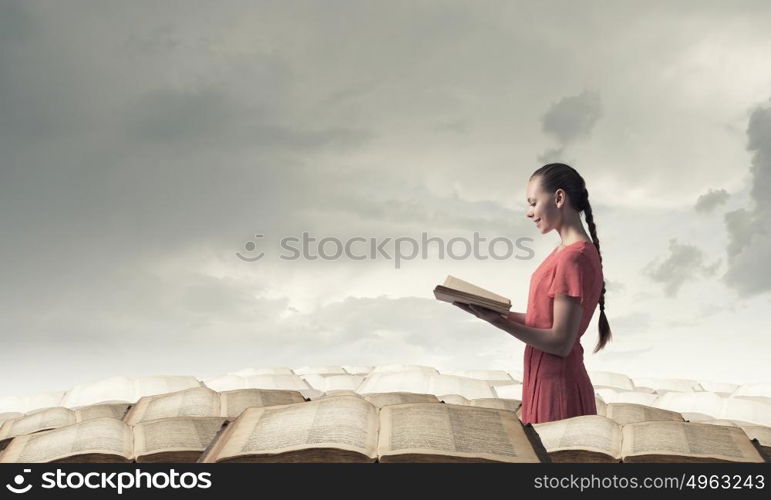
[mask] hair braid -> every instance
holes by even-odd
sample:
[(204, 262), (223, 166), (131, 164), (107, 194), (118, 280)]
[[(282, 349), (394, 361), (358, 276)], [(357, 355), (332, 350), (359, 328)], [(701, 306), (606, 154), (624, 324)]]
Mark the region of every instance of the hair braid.
[[(599, 300), (600, 317), (599, 318), (599, 341), (593, 352), (595, 353), (602, 349), (611, 338), (611, 331), (604, 311), (605, 307), (605, 293), (606, 289), (604, 279)], [(594, 224), (592, 209), (588, 199), (588, 192), (585, 188), (583, 191), (583, 212), (594, 244), (599, 254), (600, 264), (602, 264), (602, 256), (600, 250), (600, 242), (597, 235), (595, 222)]]

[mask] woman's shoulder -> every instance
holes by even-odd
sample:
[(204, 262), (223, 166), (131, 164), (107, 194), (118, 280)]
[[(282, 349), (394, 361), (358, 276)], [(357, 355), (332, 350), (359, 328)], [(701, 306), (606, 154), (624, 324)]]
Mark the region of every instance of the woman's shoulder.
[(567, 267), (577, 269), (582, 269), (584, 272), (597, 277), (596, 279), (603, 280), (603, 268), (600, 254), (593, 242), (588, 242), (587, 244), (577, 245), (565, 250), (570, 250), (570, 253), (564, 256), (563, 267), (567, 261)]
[(574, 259), (583, 256), (587, 256), (597, 252), (596, 247), (593, 242), (580, 240), (580, 241), (575, 242), (556, 252), (556, 256), (559, 258), (569, 258)]
[(580, 265), (589, 265), (594, 268), (599, 262), (599, 254), (593, 242), (579, 241), (564, 248), (556, 254), (556, 260), (559, 261), (573, 263)]

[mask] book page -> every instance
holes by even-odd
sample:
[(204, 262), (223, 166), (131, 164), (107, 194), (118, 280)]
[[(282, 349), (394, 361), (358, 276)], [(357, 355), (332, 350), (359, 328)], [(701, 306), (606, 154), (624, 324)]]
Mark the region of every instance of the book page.
[(451, 289), (438, 285), (433, 291), (435, 298), (438, 300), (450, 303), (468, 304), (483, 307), (503, 314), (507, 314), (511, 306), (506, 303), (494, 302), (484, 298)]
[(586, 450), (605, 454), (620, 460), (621, 456), (622, 435), (620, 426), (612, 419), (599, 415), (584, 415), (556, 421), (533, 424), (546, 450), (550, 453), (568, 450)]
[(378, 427), (377, 408), (362, 398), (347, 396), (338, 396), (285, 406), (246, 409), (237, 420), (232, 423), (228, 433), (222, 436), (227, 439), (213, 460), (252, 454), (272, 454), (311, 448), (329, 447), (342, 449), (361, 453), (373, 459), (376, 457), (376, 446)]
[(77, 422), (80, 422), (96, 418), (107, 417), (119, 419), (122, 419), (126, 412), (130, 404), (126, 403), (111, 403), (107, 404), (100, 404), (87, 406), (74, 410), (74, 412)]
[(432, 375), (421, 371), (414, 371), (379, 373), (373, 373), (366, 377), (356, 391), (362, 394), (382, 393), (397, 392), (406, 392), (422, 394), (428, 394), (429, 383)]
[(720, 418), (727, 398), (718, 395), (713, 393), (699, 392), (681, 393), (671, 392), (667, 392), (657, 397), (651, 405), (652, 406), (682, 413), (687, 412), (694, 412), (709, 415), (715, 418)]
[(732, 420), (720, 419), (713, 419), (709, 420), (706, 420), (698, 422), (713, 425), (725, 425), (735, 427), (739, 427), (739, 426), (736, 422)]
[(439, 399), (435, 396), (431, 394), (404, 392), (387, 392), (385, 393), (377, 393), (365, 394), (364, 398), (371, 403), (379, 408), (389, 405), (413, 403), (439, 402)]
[(342, 365), (343, 369), (349, 374), (354, 375), (367, 375), (373, 368), (372, 366), (354, 365)]
[(595, 395), (595, 399), (597, 414), (602, 416), (606, 416), (606, 410), (607, 406), (605, 402), (600, 398), (596, 396)]
[(704, 391), (701, 385), (698, 381), (692, 379), (664, 378), (634, 377), (633, 381), (636, 388), (645, 387), (655, 390), (679, 392), (687, 392)]
[(306, 398), (313, 397), (317, 397), (321, 395), (321, 391), (314, 389), (304, 380), (300, 376), (293, 374), (284, 374), (266, 375), (268, 374), (239, 376), (232, 374), (231, 374), (208, 379), (204, 382), (206, 386), (216, 391), (221, 391), (252, 388), (262, 389), (294, 390), (301, 393)]
[(245, 409), (249, 407), (261, 407), (301, 403), (305, 401), (303, 395), (299, 391), (277, 390), (251, 389), (242, 389), (238, 390), (224, 391), (220, 393), (220, 399), (221, 407), (219, 415), (231, 418), (235, 418)]
[(3, 454), (0, 461), (5, 462), (17, 462), (40, 463), (88, 453), (99, 453), (119, 455), (128, 459), (132, 459), (133, 439), (131, 428), (120, 420), (111, 418), (98, 418), (52, 430), (21, 436), (12, 440)]
[(427, 391), (426, 392), (430, 394), (458, 394), (468, 399), (493, 398), (497, 397), (495, 390), (486, 382), (481, 380), (459, 376), (440, 374), (435, 374), (430, 377)]
[(763, 461), (742, 428), (689, 422), (680, 422), (654, 421), (625, 425), (622, 430), (623, 438), (622, 453), (624, 457), (644, 455), (672, 455), (707, 458), (713, 458), (738, 462), (750, 462)]
[(469, 401), (470, 406), (493, 408), (515, 412), (521, 407), (521, 402), (513, 399), (491, 398), (480, 398)]
[(385, 406), (380, 411), (380, 434), (378, 442), (378, 455), (423, 454), (484, 459), (509, 462), (540, 462), (527, 437), (521, 423), (512, 412), (501, 410), (440, 403), (419, 403)]
[(134, 382), (131, 378), (122, 376), (115, 376), (91, 382), (76, 385), (66, 392), (62, 400), (61, 405), (69, 408), (94, 404), (110, 400), (120, 400), (128, 402), (134, 402), (138, 399), (135, 395)]
[(746, 383), (748, 384), (743, 384), (736, 388), (735, 392), (732, 395), (742, 397), (748, 396), (751, 397), (759, 397), (767, 399), (771, 399), (771, 384), (767, 383)]
[(287, 374), (291, 375), (295, 373), (291, 368), (285, 367), (265, 367), (261, 368), (247, 368), (238, 370), (233, 372), (229, 372), (230, 375), (244, 376), (255, 375), (268, 375)]
[(349, 375), (351, 374), (335, 375), (309, 374), (302, 377), (312, 387), (325, 393), (336, 390), (348, 390), (355, 391), (364, 379), (364, 375)]
[(316, 399), (325, 398), (343, 395), (347, 395), (362, 398), (365, 396), (354, 391), (348, 390), (333, 390), (323, 393), (325, 394)]
[(502, 386), (495, 386), (494, 389), (498, 398), (509, 399), (521, 401), (523, 397), (522, 394), (523, 385), (519, 383), (509, 384)]
[(701, 413), (695, 412), (681, 412), (681, 414), (686, 421), (693, 422), (705, 422), (709, 421), (716, 420), (716, 417), (715, 417)]
[(0, 439), (5, 439), (11, 437), (28, 434), (42, 430), (56, 428), (75, 423), (76, 419), (74, 414), (71, 410), (61, 407), (53, 407), (31, 413), (5, 422), (0, 430)]
[(685, 421), (680, 413), (643, 405), (630, 403), (611, 403), (606, 406), (606, 411), (605, 416), (614, 420), (621, 425), (640, 422), (664, 420), (677, 421)]
[(654, 402), (658, 399), (659, 395), (651, 393), (641, 392), (638, 387), (633, 391), (615, 391), (614, 397), (606, 401), (606, 403), (627, 403), (643, 405), (651, 407), (655, 407)]
[(45, 408), (65, 406), (62, 402), (64, 391), (48, 391), (40, 393), (23, 396), (17, 396), (5, 398), (0, 398), (0, 408), (3, 408), (3, 411), (17, 411), (23, 413), (28, 413)]
[(600, 387), (605, 387), (627, 391), (634, 391), (635, 387), (633, 381), (626, 375), (621, 373), (602, 371), (597, 371), (593, 370), (588, 372), (592, 383), (595, 388)]
[(771, 447), (771, 428), (769, 427), (757, 425), (747, 425), (743, 424), (738, 426), (742, 428), (750, 439), (757, 439), (761, 446), (767, 447)]
[(134, 453), (136, 457), (153, 453), (176, 451), (203, 451), (210, 443), (226, 419), (225, 417), (172, 417), (139, 423), (133, 427), (134, 437)]
[(719, 418), (729, 419), (749, 422), (758, 425), (762, 425), (771, 426), (771, 398), (746, 396), (748, 397), (733, 397), (727, 398)]
[(417, 371), (427, 375), (438, 374), (439, 372), (435, 368), (423, 365), (401, 364), (385, 364), (383, 365), (379, 365), (375, 367), (370, 371), (369, 375), (405, 372)]
[(125, 419), (128, 424), (133, 425), (140, 422), (169, 417), (186, 416), (220, 416), (220, 400), (217, 392), (205, 387), (198, 387), (165, 394), (144, 397), (130, 410)]
[(517, 382), (511, 377), (511, 375), (503, 370), (442, 370), (442, 374), (459, 376), (467, 378), (472, 378), (484, 381), (492, 385), (503, 385)]
[(334, 365), (329, 365), (327, 366), (306, 366), (298, 368), (292, 370), (293, 373), (297, 375), (303, 376), (311, 374), (320, 375), (345, 375), (346, 371), (340, 366)]
[(201, 387), (202, 383), (196, 378), (192, 376), (174, 375), (156, 375), (154, 376), (145, 376), (135, 377), (133, 380), (135, 395), (134, 401), (146, 396), (150, 396), (176, 392), (188, 389)]
[[(462, 396), (457, 394), (445, 394), (437, 397), (442, 403), (452, 404), (466, 406), (470, 404), (470, 401)], [(405, 401), (404, 403), (412, 402), (410, 401)]]
[(2, 412), (0, 415), (0, 439), (2, 439), (2, 428), (3, 424), (7, 421), (16, 419), (16, 418), (24, 416), (24, 413), (18, 412)]
[(447, 276), (443, 286), (469, 294), (478, 296), (492, 301), (510, 305), (511, 303), (509, 299), (485, 289), (477, 286), (453, 276)]

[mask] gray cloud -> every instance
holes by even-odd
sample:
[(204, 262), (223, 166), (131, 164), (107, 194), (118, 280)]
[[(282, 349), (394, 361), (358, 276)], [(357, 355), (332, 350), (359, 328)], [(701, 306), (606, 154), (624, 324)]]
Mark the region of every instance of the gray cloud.
[(648, 263), (643, 270), (644, 274), (657, 283), (664, 285), (667, 295), (672, 296), (676, 295), (682, 285), (690, 280), (702, 277), (708, 277), (714, 275), (720, 263), (720, 259), (709, 265), (703, 264), (704, 258), (702, 251), (693, 245), (678, 243), (676, 239), (669, 239), (669, 254), (665, 259), (658, 258)]
[(163, 144), (171, 146), (209, 150), (222, 150), (232, 153), (234, 148), (282, 150), (307, 153), (328, 146), (344, 149), (361, 146), (373, 136), (370, 132), (342, 127), (314, 128), (312, 124), (281, 123), (281, 111), (275, 102), (267, 104), (259, 103), (254, 107), (245, 106), (237, 100), (236, 96), (224, 88), (205, 88), (188, 91), (169, 89), (158, 89), (150, 91), (143, 95), (126, 110), (126, 133), (134, 141), (144, 144)]
[(768, 265), (768, 259), (771, 254), (771, 190), (771, 101), (756, 108), (751, 115), (747, 129), (748, 142), (747, 149), (752, 154), (751, 179), (751, 206), (726, 213), (724, 219), (729, 238), (727, 249), (728, 258), (727, 269), (723, 279), (741, 295), (748, 296), (771, 291), (771, 271)]
[(729, 258), (728, 265), (730, 270), (733, 266), (734, 259), (741, 254), (744, 249), (750, 246), (754, 235), (756, 237), (758, 226), (757, 213), (744, 209), (738, 209), (726, 213), (724, 216), (724, 221), (728, 232), (729, 240), (727, 247), (727, 253)]
[(592, 91), (585, 91), (580, 94), (563, 98), (552, 105), (542, 118), (542, 129), (546, 134), (555, 137), (560, 145), (555, 148), (549, 148), (539, 156), (539, 160), (545, 163), (558, 161), (563, 157), (565, 148), (580, 138), (588, 137), (596, 123), (602, 115), (602, 107), (599, 93)]
[(542, 118), (542, 128), (544, 132), (553, 136), (562, 144), (569, 144), (578, 138), (588, 136), (596, 123), (602, 115), (602, 108), (599, 93), (591, 91), (585, 91), (578, 95), (566, 97), (553, 104)]
[(730, 195), (725, 189), (714, 190), (710, 189), (708, 192), (699, 196), (694, 207), (697, 212), (706, 213), (710, 212), (727, 201)]

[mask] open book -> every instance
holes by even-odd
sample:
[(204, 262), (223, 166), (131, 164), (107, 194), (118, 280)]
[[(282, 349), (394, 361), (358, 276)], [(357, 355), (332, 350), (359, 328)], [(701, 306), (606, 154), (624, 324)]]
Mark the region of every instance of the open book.
[(109, 462), (195, 462), (227, 419), (220, 417), (181, 417), (160, 419), (131, 426), (116, 418), (100, 417), (51, 430), (15, 437), (0, 455), (0, 463), (19, 463), (67, 462), (84, 463)]
[(452, 303), (456, 302), (481, 306), (502, 313), (507, 313), (511, 307), (511, 301), (507, 298), (494, 293), (452, 276), (448, 275), (443, 285), (437, 285), (434, 290), (434, 295), (439, 300)]
[(667, 420), (674, 421), (683, 422), (684, 418), (680, 413), (676, 412), (634, 403), (609, 403), (604, 406), (603, 415), (613, 420), (622, 425), (642, 422)]
[(64, 391), (51, 391), (31, 395), (21, 396), (0, 397), (0, 415), (7, 413), (28, 413), (35, 410), (49, 407), (62, 406), (62, 399), (65, 393)]
[(102, 403), (106, 401), (119, 401), (132, 403), (144, 396), (166, 393), (201, 386), (201, 382), (193, 376), (158, 375), (154, 376), (129, 377), (116, 376), (77, 385), (66, 392), (57, 406), (74, 407)]
[(340, 395), (304, 403), (262, 408), (249, 408), (223, 430), (204, 453), (199, 462), (437, 462), (533, 462), (548, 461), (548, 457), (529, 426), (524, 427), (511, 411), (434, 403), (412, 403), (383, 406), (378, 412), (378, 407), (361, 397)]
[(660, 396), (650, 405), (682, 413), (707, 415), (713, 418), (717, 418), (746, 421), (759, 425), (771, 426), (771, 399), (760, 397), (756, 399), (748, 397), (722, 397), (715, 393), (703, 392), (692, 392), (686, 393), (668, 392)]
[(54, 407), (42, 409), (7, 420), (0, 425), (0, 452), (6, 447), (13, 437), (61, 427), (68, 425), (102, 417), (109, 417), (120, 419), (124, 416), (129, 405), (128, 403), (107, 403), (82, 407), (74, 410), (62, 407)]
[(763, 426), (739, 421), (722, 419), (713, 419), (711, 420), (705, 420), (699, 423), (714, 425), (723, 425), (739, 427), (744, 431), (750, 439), (757, 441), (760, 446), (760, 450), (767, 462), (771, 462), (771, 427)]
[(197, 387), (160, 395), (143, 397), (126, 413), (124, 420), (131, 425), (150, 420), (155, 420), (161, 418), (185, 416), (214, 416), (230, 418), (234, 418), (248, 407), (256, 407), (280, 405), (303, 402), (304, 398), (300, 392), (288, 390), (246, 389), (224, 391), (219, 393), (206, 387)]
[(584, 415), (557, 421), (532, 424), (553, 462), (764, 462), (764, 458), (742, 428), (671, 420), (648, 421), (621, 425), (611, 418), (599, 415)]

